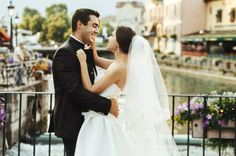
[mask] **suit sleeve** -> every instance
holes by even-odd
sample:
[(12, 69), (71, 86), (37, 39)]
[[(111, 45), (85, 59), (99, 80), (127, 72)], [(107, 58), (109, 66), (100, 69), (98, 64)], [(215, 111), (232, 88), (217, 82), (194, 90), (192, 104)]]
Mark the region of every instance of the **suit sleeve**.
[(94, 111), (102, 113), (107, 115), (109, 113), (111, 105), (111, 100), (108, 99), (100, 96), (85, 89), (82, 84), (80, 68), (77, 64), (78, 64), (77, 59), (71, 52), (61, 49), (60, 48), (54, 57), (53, 64), (57, 79), (58, 82), (60, 86), (62, 86), (63, 90), (65, 90), (76, 103), (76, 104), (81, 105), (81, 107), (87, 108)]

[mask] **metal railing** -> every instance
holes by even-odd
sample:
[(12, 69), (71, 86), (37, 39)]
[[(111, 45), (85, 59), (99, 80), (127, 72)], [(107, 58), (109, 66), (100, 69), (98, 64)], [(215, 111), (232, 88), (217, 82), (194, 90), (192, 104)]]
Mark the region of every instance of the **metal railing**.
[[(43, 96), (47, 97), (46, 101), (48, 101), (42, 105), (48, 104), (46, 108), (46, 112), (48, 113), (47, 117), (50, 118), (52, 114), (53, 103), (54, 99), (54, 93), (44, 92), (0, 92), (0, 97), (4, 100), (6, 113), (10, 107), (11, 103), (15, 101), (12, 100), (13, 96), (17, 96), (18, 101), (17, 102), (18, 112), (19, 116), (18, 127), (18, 144), (14, 144), (18, 146), (18, 156), (22, 155), (21, 154), (22, 130), (22, 126), (23, 122), (22, 119), (23, 107), (25, 107), (23, 99), (25, 95), (29, 96), (33, 96), (35, 102), (36, 101)], [(190, 105), (191, 99), (194, 97), (198, 97), (203, 98), (204, 111), (206, 111), (208, 104), (209, 99), (214, 98), (219, 98), (219, 101), (222, 101), (222, 98), (226, 98), (228, 96), (221, 96), (201, 95), (197, 95), (175, 94), (169, 95), (172, 113), (171, 124), (171, 131), (174, 138), (176, 134), (175, 132), (176, 122), (174, 119), (176, 107), (181, 103), (187, 100), (187, 108), (188, 112), (187, 116), (190, 117), (191, 110)], [(36, 131), (37, 123), (37, 110), (38, 112), (37, 102), (31, 103), (33, 106), (32, 119), (33, 117), (33, 132), (31, 140), (31, 144), (33, 145), (33, 156), (37, 155), (36, 154), (36, 150), (37, 142), (36, 144), (37, 135)], [(221, 132), (224, 130), (234, 130), (234, 136), (233, 143), (234, 141), (234, 146), (233, 150), (234, 156), (236, 156), (236, 125), (232, 128), (226, 128), (219, 126), (218, 131), (219, 129), (218, 150), (218, 155), (221, 156), (222, 154), (222, 146), (221, 148), (222, 143)], [(191, 156), (190, 150), (191, 142), (191, 122), (188, 117), (187, 126), (181, 128), (186, 130), (185, 134), (187, 135), (186, 143), (187, 148), (186, 152), (186, 156)], [(2, 155), (5, 156), (6, 150), (7, 131), (9, 131), (9, 125), (7, 125), (11, 123), (5, 122), (2, 129), (3, 135), (2, 141), (3, 141), (2, 151)], [(205, 151), (206, 151), (207, 132), (208, 130), (207, 128), (203, 128), (202, 145), (202, 156), (206, 155)], [(52, 134), (48, 132), (48, 156), (52, 155)], [(236, 118), (236, 96), (230, 96), (227, 98), (233, 98), (235, 102), (234, 103), (234, 122)], [(11, 114), (7, 113), (6, 120), (7, 121)], [(47, 134), (47, 131), (43, 132)]]
[(16, 63), (6, 64), (2, 64), (0, 65), (1, 67), (0, 71), (1, 73), (1, 77), (2, 81), (0, 85), (6, 86), (10, 86), (14, 84), (15, 82), (14, 78), (16, 74), (19, 69), (22, 69), (22, 77), (26, 77), (27, 81), (29, 82), (30, 77), (32, 77), (32, 73), (33, 67), (36, 63), (38, 61), (34, 60), (32, 61), (28, 61), (24, 63)]

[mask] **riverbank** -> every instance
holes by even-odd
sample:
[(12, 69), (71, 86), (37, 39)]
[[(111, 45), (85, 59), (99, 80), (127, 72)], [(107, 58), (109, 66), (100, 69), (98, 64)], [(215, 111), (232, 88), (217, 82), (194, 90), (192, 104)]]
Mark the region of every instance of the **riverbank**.
[(206, 76), (210, 78), (221, 79), (221, 80), (230, 81), (230, 83), (232, 83), (236, 84), (236, 78), (235, 76), (225, 75), (221, 75), (217, 73), (207, 71), (203, 70), (186, 69), (182, 68), (173, 67), (173, 66), (160, 65), (160, 69), (162, 70), (171, 71), (183, 73), (190, 74), (194, 74), (196, 76), (203, 77), (201, 76)]

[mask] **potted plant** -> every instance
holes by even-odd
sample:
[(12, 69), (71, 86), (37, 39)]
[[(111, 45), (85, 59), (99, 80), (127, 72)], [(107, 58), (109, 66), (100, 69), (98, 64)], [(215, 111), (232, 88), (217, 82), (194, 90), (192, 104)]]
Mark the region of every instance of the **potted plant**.
[(212, 92), (205, 100), (207, 103), (207, 107), (204, 109), (204, 96), (194, 97), (190, 100), (189, 107), (190, 108), (188, 111), (188, 103), (186, 102), (178, 106), (176, 110), (174, 119), (177, 123), (181, 125), (185, 125), (189, 120), (192, 124), (192, 137), (203, 137), (203, 132), (205, 128), (206, 132), (206, 136), (208, 139), (208, 144), (214, 147), (218, 145), (219, 138), (221, 138), (221, 144), (223, 148), (230, 146), (234, 146), (233, 141), (235, 137), (235, 119), (236, 97), (236, 93), (230, 92), (223, 92), (223, 96), (219, 96), (216, 92)]

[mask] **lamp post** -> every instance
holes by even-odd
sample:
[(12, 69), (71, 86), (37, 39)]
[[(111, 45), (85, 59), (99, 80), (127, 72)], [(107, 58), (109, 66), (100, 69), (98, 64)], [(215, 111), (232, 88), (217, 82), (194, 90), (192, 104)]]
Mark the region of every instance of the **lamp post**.
[(11, 0), (10, 3), (8, 7), (8, 13), (10, 17), (10, 49), (13, 50), (13, 29), (12, 31), (13, 27), (12, 18), (14, 14), (15, 9), (15, 5), (14, 7)]
[(15, 17), (15, 42), (16, 48), (18, 45), (18, 27), (19, 21), (19, 17), (17, 14)]

